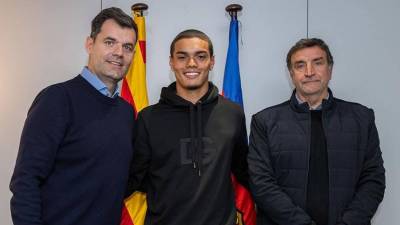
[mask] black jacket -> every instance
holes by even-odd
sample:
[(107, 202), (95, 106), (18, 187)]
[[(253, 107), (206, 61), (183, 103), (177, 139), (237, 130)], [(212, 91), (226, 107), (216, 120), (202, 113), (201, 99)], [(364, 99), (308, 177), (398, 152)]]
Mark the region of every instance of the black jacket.
[(218, 89), (211, 83), (208, 91), (197, 104), (193, 104), (177, 95), (175, 83), (166, 88), (162, 88), (160, 103), (146, 108), (139, 113), (137, 135), (132, 164), (130, 185), (133, 190), (138, 190), (145, 185), (144, 189), (147, 193), (148, 207), (145, 224), (152, 225), (158, 224), (163, 225), (181, 225), (185, 224), (196, 225), (234, 225), (236, 213), (234, 203), (234, 196), (230, 178), (231, 164), (235, 164), (232, 169), (239, 181), (246, 183), (247, 166), (246, 157), (248, 149), (245, 128), (244, 114), (240, 106), (218, 95)]
[[(250, 180), (250, 187), (258, 208), (258, 224), (269, 225), (309, 225), (311, 220), (304, 210), (306, 201), (310, 143), (310, 114), (307, 103), (298, 104), (294, 92), (291, 99), (283, 103), (266, 109), (254, 115), (251, 124), (250, 144), (248, 157)], [(385, 185), (385, 173), (373, 111), (359, 104), (347, 102), (333, 97), (329, 89), (330, 95), (329, 99), (323, 101), (322, 110), (322, 121), (327, 143), (329, 178), (329, 225), (345, 224), (350, 225), (368, 225), (384, 195)]]

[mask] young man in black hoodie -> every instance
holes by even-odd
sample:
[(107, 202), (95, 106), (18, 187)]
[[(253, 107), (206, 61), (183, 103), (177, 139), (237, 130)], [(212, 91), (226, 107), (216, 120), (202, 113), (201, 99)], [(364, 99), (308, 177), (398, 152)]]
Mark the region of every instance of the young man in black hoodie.
[(159, 103), (146, 108), (138, 114), (138, 128), (132, 165), (130, 186), (134, 190), (146, 190), (148, 206), (145, 225), (168, 225), (177, 224), (204, 225), (208, 224), (231, 225), (236, 224), (236, 213), (233, 190), (230, 177), (232, 172), (242, 184), (247, 184), (247, 169), (246, 156), (248, 150), (244, 114), (240, 106), (224, 98), (218, 94), (218, 89), (208, 80), (209, 72), (214, 66), (213, 46), (208, 36), (199, 30), (186, 30), (177, 35), (171, 44), (170, 53), (170, 65), (175, 74), (176, 82), (162, 89)]

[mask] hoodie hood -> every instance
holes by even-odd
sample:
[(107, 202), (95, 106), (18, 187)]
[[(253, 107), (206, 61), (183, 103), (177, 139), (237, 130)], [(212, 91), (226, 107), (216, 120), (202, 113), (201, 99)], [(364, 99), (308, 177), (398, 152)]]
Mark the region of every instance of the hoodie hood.
[(195, 169), (198, 171), (198, 175), (200, 176), (203, 168), (203, 150), (204, 146), (203, 139), (203, 132), (202, 111), (206, 109), (209, 104), (217, 101), (218, 97), (218, 88), (211, 82), (209, 82), (209, 88), (206, 94), (195, 104), (177, 95), (176, 90), (176, 81), (167, 87), (162, 88), (160, 99), (160, 104), (165, 104), (170, 106), (184, 109), (188, 109), (189, 113), (190, 141), (191, 155), (193, 167)]
[(161, 92), (160, 101), (158, 102), (165, 104), (178, 107), (188, 107), (191, 105), (203, 104), (202, 105), (208, 104), (218, 99), (218, 88), (211, 82), (209, 82), (209, 88), (207, 92), (198, 102), (198, 103), (194, 104), (177, 95), (176, 90), (176, 82), (171, 83), (168, 87), (163, 87)]

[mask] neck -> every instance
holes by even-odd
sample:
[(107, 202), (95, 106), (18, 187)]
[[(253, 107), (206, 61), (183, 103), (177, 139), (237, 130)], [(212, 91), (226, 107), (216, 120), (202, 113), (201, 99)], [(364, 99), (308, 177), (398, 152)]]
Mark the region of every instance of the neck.
[(103, 82), (106, 86), (110, 94), (113, 95), (116, 89), (117, 85), (116, 83), (112, 82), (106, 82), (102, 80)]
[(100, 82), (101, 80), (107, 88), (110, 94), (114, 94), (115, 90), (116, 90), (117, 84), (115, 81), (116, 80), (109, 79), (103, 76), (96, 75), (98, 74), (96, 73), (95, 73), (93, 69), (89, 66), (87, 66), (87, 67), (91, 73), (99, 78)]
[(296, 93), (297, 96), (301, 101), (306, 102), (307, 102), (310, 109), (314, 109), (321, 105), (324, 98), (325, 99), (328, 95), (328, 91), (324, 91), (323, 93), (316, 95), (310, 95), (304, 96), (298, 93)]
[(209, 86), (208, 81), (205, 86), (204, 84), (202, 87), (195, 89), (186, 89), (178, 85), (177, 84), (176, 89), (177, 95), (188, 101), (189, 101), (194, 104), (195, 104), (207, 93)]

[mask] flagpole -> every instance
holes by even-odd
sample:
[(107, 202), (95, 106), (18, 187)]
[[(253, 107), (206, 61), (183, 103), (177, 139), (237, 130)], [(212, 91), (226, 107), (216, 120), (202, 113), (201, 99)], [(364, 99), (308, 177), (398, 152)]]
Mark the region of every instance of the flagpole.
[(121, 91), (121, 97), (134, 107), (135, 114), (135, 119), (140, 110), (149, 105), (148, 104), (148, 100), (146, 78), (146, 41), (145, 22), (145, 18), (143, 15), (143, 11), (148, 9), (147, 5), (143, 3), (136, 3), (131, 6), (132, 15), (133, 19), (137, 26), (137, 33), (135, 48), (135, 53), (133, 57), (131, 65), (127, 73), (122, 82)]
[(241, 86), (240, 78), (239, 59), (239, 51), (238, 40), (239, 30), (237, 17), (238, 13), (242, 10), (242, 6), (238, 4), (231, 4), (226, 6), (225, 10), (228, 12), (231, 18), (229, 32), (229, 42), (226, 62), (224, 76), (222, 94), (223, 96), (240, 105), (243, 107), (242, 91)]
[[(237, 17), (239, 12), (244, 8), (238, 4), (230, 4), (225, 9), (229, 14), (231, 18), (229, 32), (229, 42), (223, 82), (223, 91), (222, 93), (224, 97), (238, 104), (243, 108), (243, 101), (240, 77), (239, 60), (239, 55), (238, 36), (239, 30)], [(242, 177), (239, 181), (233, 172), (231, 175), (231, 179), (235, 195), (236, 218), (237, 224), (244, 225), (256, 225), (256, 214), (255, 205), (247, 186), (248, 177)], [(245, 122), (242, 123), (243, 129), (245, 130)], [(243, 138), (247, 139), (247, 134)], [(232, 165), (236, 167), (240, 165)]]
[[(135, 47), (136, 51), (132, 60), (131, 66), (123, 80), (121, 91), (121, 95), (128, 103), (132, 105), (135, 113), (135, 118), (137, 118), (139, 111), (148, 106), (148, 102), (146, 78), (146, 43), (145, 22), (145, 18), (142, 12), (148, 9), (148, 5), (141, 3), (136, 3), (131, 6), (132, 14), (133, 19), (137, 26), (137, 39)], [(144, 225), (147, 209), (146, 193), (138, 191), (134, 191), (129, 197), (125, 198), (122, 213), (120, 225)]]
[(237, 13), (241, 11), (244, 8), (239, 4), (232, 4), (228, 5), (225, 9), (229, 14), (230, 16), (235, 18), (236, 20), (237, 16)]
[(135, 12), (139, 12), (141, 17), (142, 15), (143, 17), (143, 11), (144, 11), (148, 9), (148, 5), (144, 3), (137, 3), (135, 4), (134, 4), (131, 6), (131, 10)]

